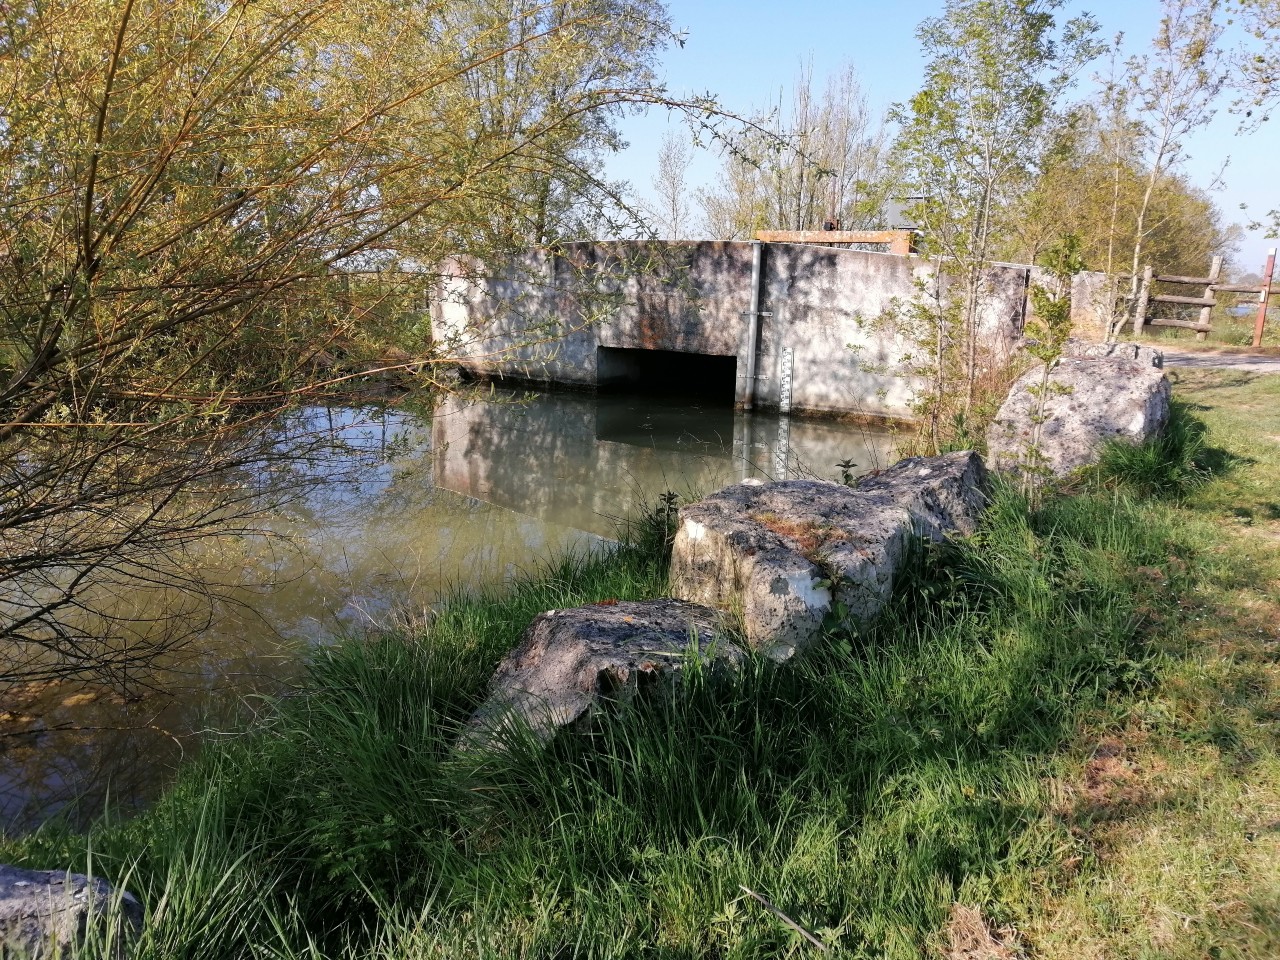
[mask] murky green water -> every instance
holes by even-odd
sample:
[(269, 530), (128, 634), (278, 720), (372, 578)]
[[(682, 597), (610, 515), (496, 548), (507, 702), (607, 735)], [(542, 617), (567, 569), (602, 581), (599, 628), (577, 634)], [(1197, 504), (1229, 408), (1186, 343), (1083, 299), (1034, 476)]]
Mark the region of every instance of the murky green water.
[(853, 460), (855, 474), (887, 465), (890, 437), (858, 426), (736, 413), (727, 407), (643, 397), (495, 392), (482, 399), (449, 398), (428, 417), (391, 408), (315, 408), (289, 426), (289, 432), (324, 432), (333, 436), (332, 454), (290, 467), (319, 481), (286, 507), (264, 519), (274, 536), (231, 539), (208, 551), (208, 579), (222, 585), (210, 607), (211, 623), (160, 681), (162, 688), (133, 700), (67, 684), (0, 693), (0, 828), (24, 829), (63, 810), (80, 822), (110, 803), (128, 808), (145, 803), (205, 737), (216, 736), (261, 704), (256, 694), (276, 692), (289, 683), (306, 648), (346, 633), (406, 622), (454, 590), (508, 579), (563, 551), (601, 549), (623, 519), (670, 490), (686, 499), (748, 477), (840, 476), (839, 462)]

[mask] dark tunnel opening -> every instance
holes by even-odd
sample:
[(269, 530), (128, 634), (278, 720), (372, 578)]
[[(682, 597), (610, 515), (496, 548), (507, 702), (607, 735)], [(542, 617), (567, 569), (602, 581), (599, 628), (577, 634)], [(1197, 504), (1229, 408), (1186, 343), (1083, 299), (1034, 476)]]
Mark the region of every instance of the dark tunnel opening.
[(667, 398), (687, 398), (733, 407), (736, 395), (736, 357), (658, 350), (602, 347), (597, 347), (597, 389), (603, 393), (641, 394)]

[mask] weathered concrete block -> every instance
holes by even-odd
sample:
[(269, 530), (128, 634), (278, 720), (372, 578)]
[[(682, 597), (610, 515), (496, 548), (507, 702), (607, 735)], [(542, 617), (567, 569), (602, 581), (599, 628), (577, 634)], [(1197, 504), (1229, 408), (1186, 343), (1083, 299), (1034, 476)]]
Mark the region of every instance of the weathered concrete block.
[(1043, 364), (1035, 367), (1016, 382), (987, 432), (988, 461), (993, 469), (1012, 474), (1035, 471), (1061, 478), (1097, 460), (1102, 445), (1109, 439), (1121, 439), (1138, 444), (1161, 431), (1169, 417), (1170, 385), (1160, 365), (1162, 357), (1158, 352), (1132, 344), (1112, 344), (1080, 349), (1081, 356), (1064, 356), (1053, 365), (1045, 382)]
[[(112, 887), (103, 880), (59, 871), (33, 871), (0, 864), (0, 957), (28, 958), (35, 959), (69, 955), (91, 927), (113, 922), (118, 922), (122, 956), (124, 939), (139, 931), (142, 921), (141, 904), (129, 892), (114, 893)], [(118, 909), (117, 918), (109, 915)]]
[(614, 602), (543, 613), (532, 622), (518, 647), (501, 662), (490, 683), (490, 696), (471, 718), (460, 743), (465, 748), (482, 746), (495, 740), (511, 723), (522, 723), (547, 739), (557, 730), (590, 716), (600, 699), (628, 700), (641, 690), (680, 670), (686, 655), (695, 647), (702, 660), (733, 669), (743, 660), (743, 652), (728, 640), (722, 617), (717, 611), (675, 599), (638, 602)]
[(1062, 357), (1085, 359), (1135, 360), (1159, 368), (1163, 367), (1163, 352), (1151, 347), (1131, 342), (1109, 342), (1091, 341), (1078, 338), (1068, 338), (1062, 349)]
[(756, 485), (736, 484), (681, 509), (671, 566), (673, 594), (684, 599), (725, 610), (738, 618), (750, 646), (775, 658), (787, 659), (816, 636), (829, 612), (843, 605), (849, 622), (861, 622), (875, 616), (891, 593), (895, 576), (915, 535), (938, 541), (951, 532), (971, 533), (985, 504), (986, 471), (978, 455), (966, 452), (931, 458), (909, 458), (876, 476), (865, 478), (856, 489), (830, 482), (802, 480)]
[[(562, 245), (556, 253), (534, 250), (491, 268), (456, 261), (441, 268), (450, 273), (433, 308), (433, 331), (446, 350), (473, 374), (591, 387), (598, 383), (598, 348), (648, 349), (738, 357), (738, 371), (746, 369), (751, 327), (745, 316), (751, 304), (754, 245), (746, 242), (595, 241)], [(928, 259), (800, 244), (769, 243), (762, 259), (758, 370), (754, 403), (758, 409), (778, 407), (783, 373), (777, 368), (784, 350), (792, 350), (791, 410), (910, 418), (919, 383), (899, 367), (904, 345), (896, 335), (863, 322), (916, 299), (935, 273)], [(985, 295), (977, 322), (986, 348), (1004, 355), (1021, 329), (1026, 297), (1026, 267), (994, 264), (983, 272)], [(603, 310), (608, 322), (595, 322)], [(549, 340), (546, 327), (558, 331)]]

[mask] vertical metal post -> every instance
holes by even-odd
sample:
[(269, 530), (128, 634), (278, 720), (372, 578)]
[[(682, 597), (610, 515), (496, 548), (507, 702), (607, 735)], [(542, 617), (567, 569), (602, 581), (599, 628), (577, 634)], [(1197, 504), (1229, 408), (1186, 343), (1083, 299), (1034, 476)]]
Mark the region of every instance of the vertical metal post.
[(1252, 347), (1261, 348), (1267, 310), (1269, 303), (1270, 288), (1274, 274), (1276, 255), (1276, 248), (1271, 248), (1268, 252), (1259, 298), (1259, 307), (1256, 320)]
[(753, 255), (750, 310), (748, 317), (748, 334), (746, 379), (743, 409), (752, 410), (756, 396), (757, 358), (759, 348), (760, 296), (761, 291), (764, 244), (758, 241), (752, 241)]

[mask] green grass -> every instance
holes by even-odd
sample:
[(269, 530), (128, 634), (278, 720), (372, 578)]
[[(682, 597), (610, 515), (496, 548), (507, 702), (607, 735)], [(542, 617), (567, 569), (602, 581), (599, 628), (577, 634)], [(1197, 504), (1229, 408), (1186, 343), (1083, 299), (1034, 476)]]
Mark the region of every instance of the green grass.
[(1229, 453), (1228, 468), (1180, 499), (1167, 515), (1199, 549), (1197, 567), (1175, 592), (1164, 586), (1167, 577), (1185, 576), (1175, 557), (1145, 571), (1161, 592), (1146, 611), (1159, 657), (1154, 682), (1133, 698), (1118, 698), (1081, 730), (1060, 764), (1054, 783), (1058, 811), (1086, 849), (1072, 882), (1047, 894), (1023, 928), (1045, 957), (1207, 957), (1268, 958), (1280, 955), (1280, 684), (1280, 591), (1280, 525), (1271, 507), (1280, 478), (1280, 377), (1231, 372), (1171, 370), (1188, 412), (1204, 424), (1207, 447)]
[(1092, 478), (1110, 488), (1120, 489), (1140, 497), (1183, 498), (1209, 481), (1214, 475), (1228, 472), (1236, 458), (1227, 450), (1210, 446), (1207, 440), (1205, 424), (1193, 415), (1185, 401), (1176, 399), (1171, 402), (1169, 419), (1161, 433), (1148, 442), (1138, 445), (1118, 440), (1109, 441), (1102, 449)]
[[(1152, 341), (1153, 345), (1182, 350), (1208, 350), (1225, 349), (1229, 351), (1260, 352), (1274, 355), (1280, 348), (1280, 332), (1276, 329), (1280, 321), (1280, 311), (1273, 307), (1268, 310), (1261, 349), (1254, 351), (1252, 345), (1256, 321), (1256, 302), (1245, 316), (1238, 315), (1216, 307), (1210, 321), (1211, 328), (1204, 341), (1198, 341), (1196, 331), (1173, 327), (1144, 327), (1143, 339)], [(1181, 315), (1182, 320), (1198, 320), (1198, 311), (1188, 310)]]
[(124, 878), (151, 910), (138, 957), (773, 957), (806, 955), (815, 949), (741, 888), (755, 891), (842, 956), (1271, 957), (1280, 951), (1280, 801), (1274, 587), (1280, 564), (1265, 511), (1237, 518), (1231, 505), (1261, 497), (1280, 460), (1258, 431), (1280, 433), (1271, 381), (1202, 373), (1178, 386), (1185, 404), (1164, 447), (1113, 460), (1072, 496), (1049, 498), (1036, 510), (1002, 490), (978, 535), (915, 556), (886, 614), (858, 635), (832, 634), (809, 655), (785, 668), (754, 660), (734, 683), (691, 667), (678, 693), (606, 713), (588, 732), (559, 735), (546, 751), (519, 740), (504, 754), (456, 756), (449, 749), (497, 661), (538, 611), (602, 599), (657, 596), (665, 589), (662, 523), (652, 519), (614, 558), (575, 558), (506, 592), (451, 602), (432, 623), (404, 635), (349, 641), (317, 654), (305, 686), (254, 733), (209, 751), (153, 810), (129, 823), (102, 823), (86, 838), (52, 828), (0, 843), (0, 859), (36, 867), (83, 866), (88, 850), (105, 875)]

